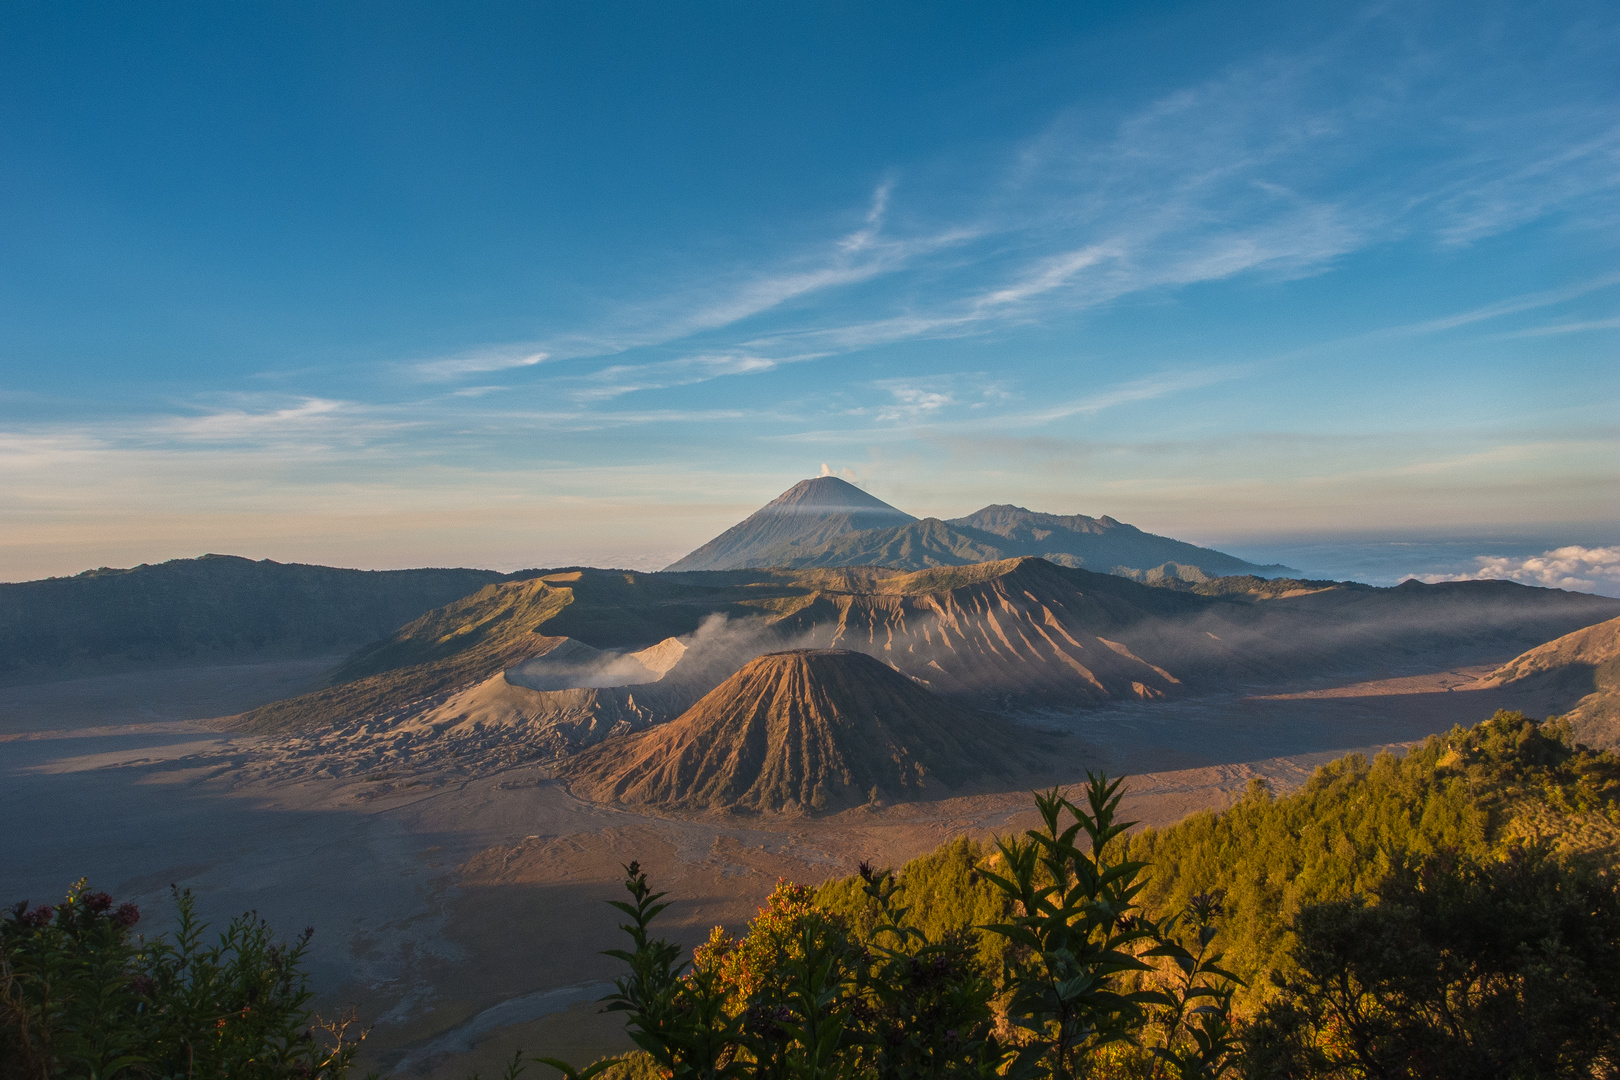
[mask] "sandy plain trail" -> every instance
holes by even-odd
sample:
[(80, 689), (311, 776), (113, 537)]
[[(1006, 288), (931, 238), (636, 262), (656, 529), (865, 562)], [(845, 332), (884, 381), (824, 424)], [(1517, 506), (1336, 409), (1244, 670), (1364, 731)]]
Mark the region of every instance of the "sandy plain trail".
[[(843, 813), (827, 817), (661, 817), (579, 802), (542, 767), (530, 766), (361, 799), (363, 779), (244, 780), (243, 762), (277, 755), (273, 741), (225, 734), (202, 721), (292, 693), (317, 677), (327, 661), (301, 661), (109, 676), (0, 690), (0, 902), (51, 902), (78, 876), (142, 907), (146, 932), (167, 929), (170, 883), (194, 889), (202, 913), (217, 924), (253, 908), (287, 935), (315, 926), (312, 972), (325, 1010), (351, 1005), (375, 1025), (365, 1061), (402, 1077), (445, 1078), (494, 1073), (516, 1047), (583, 1062), (626, 1046), (617, 1017), (599, 1015), (592, 1003), (616, 969), (599, 951), (617, 944), (616, 914), (599, 902), (619, 889), (620, 864), (637, 858), (678, 903), (663, 920), (665, 934), (694, 945), (716, 924), (739, 929), (781, 877), (809, 883), (852, 872), (862, 859), (895, 865), (961, 833), (983, 836), (1032, 823), (1027, 792), (997, 792)], [(1505, 656), (1465, 668), (1391, 671), (1369, 682), (1299, 686), (1027, 717), (1027, 723), (1067, 735), (1051, 765), (1052, 779), (1074, 782), (1092, 768), (1131, 774), (1128, 814), (1146, 824), (1169, 825), (1192, 811), (1226, 805), (1258, 775), (1283, 791), (1303, 781), (1317, 765), (1349, 751), (1400, 747), (1507, 706), (1542, 715), (1559, 704), (1476, 685)]]

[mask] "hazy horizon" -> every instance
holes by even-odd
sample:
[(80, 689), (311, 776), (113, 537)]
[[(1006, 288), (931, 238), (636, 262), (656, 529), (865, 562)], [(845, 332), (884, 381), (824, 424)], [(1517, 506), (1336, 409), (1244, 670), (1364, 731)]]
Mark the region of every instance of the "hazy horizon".
[[(1359, 532), (1340, 530), (1313, 534), (1188, 536), (1172, 529), (1147, 531), (1216, 549), (1261, 565), (1282, 564), (1308, 577), (1356, 581), (1381, 586), (1394, 585), (1409, 577), (1432, 581), (1490, 578), (1620, 597), (1620, 533), (1611, 522), (1559, 523), (1537, 529), (1460, 531), (1440, 536), (1432, 532)], [(97, 568), (120, 568), (212, 554), (373, 570), (444, 566), (461, 566), (505, 572), (579, 565), (642, 571), (659, 571), (760, 507), (738, 508), (737, 515), (686, 546), (644, 551), (639, 557), (611, 561), (585, 556), (533, 562), (506, 551), (506, 557), (483, 562), (446, 558), (428, 562), (379, 559), (375, 544), (356, 551), (333, 546), (325, 556), (319, 541), (274, 542), (258, 541), (246, 549), (175, 553), (0, 580), (18, 581), (67, 576)], [(914, 515), (920, 517), (958, 518), (989, 504), (977, 504), (970, 509)], [(1028, 505), (1039, 513), (1082, 513)], [(288, 556), (284, 549), (307, 550), (309, 555)], [(1094, 513), (1090, 517), (1116, 516)]]

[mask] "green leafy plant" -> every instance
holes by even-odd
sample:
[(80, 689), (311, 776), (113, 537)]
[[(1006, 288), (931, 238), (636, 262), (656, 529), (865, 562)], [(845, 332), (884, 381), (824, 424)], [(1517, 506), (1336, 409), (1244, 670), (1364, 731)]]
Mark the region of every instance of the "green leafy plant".
[(1148, 954), (1167, 958), (1172, 963), (1170, 980), (1158, 990), (1153, 1025), (1163, 1030), (1162, 1042), (1150, 1049), (1155, 1060), (1154, 1077), (1166, 1072), (1179, 1080), (1217, 1080), (1236, 1065), (1242, 1046), (1232, 1014), (1233, 993), (1242, 981), (1220, 966), (1224, 956), (1212, 947), (1218, 931), (1217, 920), (1222, 911), (1220, 894), (1205, 893), (1194, 897), (1185, 910), (1157, 928), (1157, 944)]
[[(606, 954), (626, 962), (629, 972), (617, 980), (615, 993), (606, 998), (606, 1010), (627, 1012), (627, 1029), (631, 1039), (675, 1080), (711, 1080), (740, 1074), (740, 1065), (734, 1060), (741, 1036), (735, 1018), (726, 1013), (719, 971), (709, 967), (687, 973), (688, 963), (677, 963), (682, 949), (677, 945), (651, 935), (650, 924), (669, 904), (661, 902), (664, 894), (653, 892), (638, 862), (625, 866), (630, 901), (609, 901), (631, 920), (619, 927), (631, 936), (632, 950), (609, 950)], [(589, 1070), (575, 1074), (565, 1063), (545, 1059), (572, 1077), (588, 1080)], [(608, 1067), (612, 1062), (600, 1062), (590, 1068)]]
[(1005, 873), (982, 870), (983, 875), (1016, 903), (1019, 913), (1006, 923), (985, 927), (1021, 948), (1008, 975), (1008, 1018), (1031, 1033), (1035, 1041), (1020, 1057), (1014, 1071), (1032, 1070), (1038, 1061), (1042, 1071), (1057, 1080), (1081, 1075), (1081, 1057), (1113, 1042), (1130, 1039), (1142, 1021), (1142, 1006), (1157, 1000), (1151, 992), (1125, 989), (1123, 975), (1150, 969), (1133, 946), (1153, 938), (1157, 928), (1137, 914), (1136, 896), (1143, 889), (1146, 863), (1114, 858), (1109, 848), (1133, 824), (1116, 820), (1123, 781), (1088, 775), (1084, 809), (1055, 789), (1035, 799), (1044, 827), (997, 843)]
[(992, 1002), (997, 988), (979, 963), (977, 937), (968, 927), (951, 928), (934, 940), (912, 920), (912, 906), (900, 903), (901, 890), (894, 873), (864, 865), (859, 869), (864, 893), (876, 907), (879, 915), (868, 936), (859, 983), (861, 1000), (855, 1011), (875, 1075), (894, 1080), (931, 1080), (946, 1076), (991, 1075), (1007, 1054), (993, 1036)]
[(347, 1074), (362, 1037), (351, 1016), (328, 1022), (314, 1015), (302, 965), (312, 930), (290, 943), (276, 943), (267, 923), (251, 913), (233, 920), (213, 944), (203, 942), (208, 927), (198, 920), (190, 892), (175, 891), (179, 925), (175, 933), (148, 941), (132, 933), (140, 914), (133, 904), (118, 905), (80, 880), (60, 905), (11, 908), (0, 925), (0, 1078), (112, 1080), (137, 1077), (340, 1078)]
[[(810, 889), (781, 884), (742, 937), (734, 941), (719, 930), (684, 964), (679, 947), (652, 934), (651, 923), (668, 905), (635, 862), (625, 867), (628, 900), (609, 901), (624, 914), (631, 947), (608, 952), (627, 965), (606, 1008), (627, 1013), (627, 1031), (649, 1061), (672, 1080), (748, 1077), (763, 1080), (940, 1080), (947, 1077), (1047, 1077), (1057, 1080), (1089, 1075), (1098, 1054), (1117, 1042), (1138, 1046), (1154, 1015), (1166, 1031), (1159, 1057), (1179, 1076), (1218, 1077), (1233, 1063), (1228, 976), (1210, 945), (1219, 905), (1211, 900), (1189, 909), (1190, 949), (1175, 937), (1180, 918), (1162, 928), (1136, 909), (1145, 865), (1117, 858), (1128, 823), (1117, 820), (1121, 783), (1094, 776), (1085, 789), (1084, 808), (1055, 791), (1036, 797), (1045, 827), (998, 843), (998, 871), (980, 867), (966, 881), (975, 890), (981, 880), (1002, 894), (1009, 921), (978, 927), (946, 923), (932, 934), (922, 928), (896, 874), (862, 865), (860, 925), (818, 906)], [(1133, 986), (1127, 976), (1156, 972), (1150, 961), (1168, 962), (1180, 975), (1169, 991)], [(985, 933), (1008, 940), (1001, 971), (986, 970)], [(549, 1061), (570, 1078), (588, 1076), (563, 1062)]]

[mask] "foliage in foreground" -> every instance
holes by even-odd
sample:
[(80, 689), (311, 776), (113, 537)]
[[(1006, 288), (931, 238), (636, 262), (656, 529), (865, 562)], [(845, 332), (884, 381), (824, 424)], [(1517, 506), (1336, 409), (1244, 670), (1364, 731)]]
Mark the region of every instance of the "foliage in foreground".
[(1253, 1071), (1261, 1075), (1509, 1078), (1613, 1076), (1620, 1062), (1620, 896), (1607, 876), (1570, 869), (1539, 853), (1521, 851), (1493, 863), (1436, 854), (1402, 866), (1377, 886), (1375, 893), (1309, 906), (1296, 918), (1290, 971), (1274, 974), (1275, 992), (1248, 1029)]
[[(1563, 728), (1507, 713), (1432, 741), (1402, 760), (1348, 758), (1325, 767), (1297, 794), (1277, 800), (1258, 787), (1231, 810), (1128, 839), (1118, 816), (1120, 782), (1094, 778), (1073, 801), (1057, 790), (1036, 798), (1041, 827), (986, 848), (961, 838), (893, 873), (871, 869), (813, 890), (783, 882), (740, 938), (718, 931), (690, 958), (651, 929), (666, 903), (634, 862), (626, 870), (624, 974), (609, 999), (641, 1053), (581, 1070), (543, 1058), (573, 1080), (930, 1080), (947, 1077), (1073, 1080), (1088, 1078), (1620, 1077), (1620, 907), (1611, 840), (1620, 821), (1620, 760), (1571, 746)], [(245, 915), (206, 948), (188, 896), (179, 892), (180, 930), (150, 943), (133, 935), (137, 913), (79, 885), (58, 908), (15, 908), (0, 923), (0, 1079), (345, 1076), (356, 1048), (346, 1026), (316, 1023), (301, 966), (307, 939), (276, 946), (262, 921)], [(505, 1075), (525, 1071), (521, 1054)]]
[(50, 1080), (56, 1078), (214, 1077), (253, 1080), (294, 1076), (335, 1080), (346, 1075), (358, 1045), (350, 1020), (322, 1021), (312, 1013), (302, 962), (312, 930), (291, 943), (275, 944), (267, 923), (251, 914), (237, 918), (211, 943), (203, 943), (207, 927), (197, 920), (190, 892), (175, 892), (179, 925), (173, 934), (146, 941), (132, 932), (140, 914), (131, 903), (115, 907), (107, 893), (89, 891), (81, 880), (56, 907), (16, 905), (0, 921), (0, 1080)]
[[(816, 904), (813, 891), (783, 883), (740, 940), (718, 932), (683, 965), (679, 946), (652, 935), (651, 923), (667, 905), (634, 862), (627, 867), (628, 900), (617, 901), (632, 948), (611, 952), (628, 965), (607, 1007), (627, 1014), (627, 1030), (650, 1064), (672, 1080), (853, 1078), (1044, 1077), (1060, 1080), (1101, 1075), (1100, 1068), (1171, 1077), (1215, 1077), (1231, 1071), (1239, 1050), (1229, 1011), (1234, 981), (1211, 946), (1218, 903), (1205, 896), (1171, 918), (1155, 921), (1136, 904), (1147, 867), (1123, 857), (1126, 823), (1117, 819), (1121, 782), (1094, 777), (1078, 803), (1055, 791), (1036, 797), (1043, 827), (997, 843), (997, 868), (975, 871), (1007, 900), (1003, 920), (986, 926), (925, 924), (914, 915), (894, 874), (862, 867), (860, 892), (870, 907), (861, 923)], [(987, 934), (1005, 942), (999, 971), (987, 964), (981, 937)], [(579, 1075), (563, 1062), (550, 1062), (570, 1076)]]
[[(989, 849), (960, 838), (893, 874), (870, 872), (811, 890), (783, 885), (739, 941), (718, 932), (682, 971), (677, 948), (652, 937), (647, 924), (666, 905), (631, 866), (629, 975), (615, 997), (643, 1051), (638, 1068), (668, 1077), (1088, 1077), (1620, 1077), (1620, 910), (1609, 827), (1620, 821), (1620, 760), (1572, 746), (1561, 726), (1502, 712), (1472, 729), (1433, 739), (1404, 759), (1350, 757), (1323, 768), (1300, 793), (1278, 800), (1258, 786), (1235, 808), (1127, 842), (1114, 818), (1114, 787), (1093, 783), (1075, 804), (1054, 793), (1038, 798), (1043, 827)], [(915, 981), (934, 959), (942, 977), (930, 985)]]
[(1251, 983), (1240, 1002), (1249, 1007), (1273, 992), (1266, 972), (1291, 970), (1296, 942), (1294, 927), (1306, 909), (1355, 897), (1376, 897), (1384, 882), (1414, 861), (1438, 857), (1486, 866), (1517, 857), (1516, 852), (1541, 850), (1574, 872), (1599, 873), (1613, 864), (1620, 827), (1620, 758), (1570, 745), (1567, 730), (1558, 721), (1540, 724), (1516, 712), (1500, 712), (1479, 724), (1431, 738), (1402, 757), (1350, 755), (1321, 767), (1297, 793), (1277, 799), (1258, 781), (1236, 805), (1220, 813), (1202, 812), (1164, 830), (1144, 829), (1131, 840), (1130, 855), (1156, 868), (1142, 899), (1151, 907), (1176, 908), (1200, 893), (1221, 892), (1228, 912), (1218, 939), (1234, 969)]

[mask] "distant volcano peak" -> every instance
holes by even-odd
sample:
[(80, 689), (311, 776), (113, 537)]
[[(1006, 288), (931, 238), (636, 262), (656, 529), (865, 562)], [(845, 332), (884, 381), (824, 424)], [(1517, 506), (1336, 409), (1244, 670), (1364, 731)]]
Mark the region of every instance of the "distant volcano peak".
[(1062, 565), (1139, 578), (1157, 569), (1162, 577), (1166, 564), (1196, 568), (1205, 578), (1234, 574), (1298, 573), (1285, 567), (1257, 565), (1224, 553), (1148, 533), (1108, 516), (1056, 515), (1031, 511), (1010, 503), (992, 504), (964, 518), (919, 520), (838, 477), (828, 475), (803, 480), (724, 533), (666, 568), (672, 571), (728, 570), (771, 567), (832, 567), (881, 566), (904, 570), (964, 565), (1021, 556), (1041, 557)]
[(905, 523), (916, 519), (839, 477), (821, 476), (800, 481), (762, 508), (761, 512), (794, 512), (802, 509), (820, 512), (838, 512), (879, 511)]
[(735, 526), (665, 569), (677, 571), (729, 569), (793, 564), (795, 552), (817, 549), (848, 534), (907, 526), (917, 519), (839, 478), (827, 476), (803, 480)]

